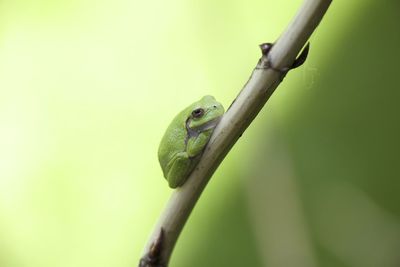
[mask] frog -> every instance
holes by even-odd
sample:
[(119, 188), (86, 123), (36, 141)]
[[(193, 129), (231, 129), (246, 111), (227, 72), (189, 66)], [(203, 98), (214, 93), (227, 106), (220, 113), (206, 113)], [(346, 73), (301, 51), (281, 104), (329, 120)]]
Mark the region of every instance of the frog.
[(168, 127), (161, 140), (158, 150), (158, 159), (164, 176), (167, 181), (170, 188), (174, 188), (181, 187), (186, 181), (191, 173), (195, 168), (201, 157), (204, 149), (209, 141), (212, 134), (222, 117), (225, 111), (223, 105), (217, 101), (213, 96), (207, 95), (188, 106), (176, 115)]

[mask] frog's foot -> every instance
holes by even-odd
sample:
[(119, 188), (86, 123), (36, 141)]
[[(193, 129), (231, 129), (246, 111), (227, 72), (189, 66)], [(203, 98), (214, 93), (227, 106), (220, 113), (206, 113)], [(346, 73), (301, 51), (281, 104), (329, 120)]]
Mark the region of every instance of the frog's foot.
[(264, 43), (260, 45), (260, 49), (262, 50), (263, 57), (266, 57), (266, 60), (260, 60), (260, 61), (257, 66), (258, 69), (271, 69), (281, 73), (281, 78), (282, 80), (287, 73), (287, 72), (300, 66), (303, 65), (307, 58), (310, 46), (310, 43), (307, 43), (307, 44), (304, 48), (300, 54), (295, 60), (291, 66), (282, 68), (277, 68), (273, 66), (269, 57), (269, 53), (273, 46), (273, 44), (271, 43)]
[(185, 182), (188, 177), (188, 173), (191, 171), (192, 163), (187, 152), (179, 152), (174, 156), (169, 165), (169, 170), (166, 177), (169, 184), (169, 187), (174, 188), (176, 188), (180, 186)]

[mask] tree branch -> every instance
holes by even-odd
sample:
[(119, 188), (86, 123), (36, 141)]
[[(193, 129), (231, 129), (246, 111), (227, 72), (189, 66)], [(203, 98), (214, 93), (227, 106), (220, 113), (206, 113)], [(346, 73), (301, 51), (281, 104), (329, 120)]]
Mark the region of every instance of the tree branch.
[(179, 235), (193, 208), (210, 178), (228, 152), (262, 108), (282, 80), (284, 74), (278, 71), (290, 68), (295, 60), (297, 55), (319, 23), (330, 5), (331, 0), (305, 0), (298, 12), (288, 27), (274, 45), (270, 51), (262, 56), (248, 81), (219, 123), (203, 153), (201, 160), (184, 185), (173, 192), (149, 239), (140, 262), (139, 266), (144, 267), (167, 266), (172, 252)]

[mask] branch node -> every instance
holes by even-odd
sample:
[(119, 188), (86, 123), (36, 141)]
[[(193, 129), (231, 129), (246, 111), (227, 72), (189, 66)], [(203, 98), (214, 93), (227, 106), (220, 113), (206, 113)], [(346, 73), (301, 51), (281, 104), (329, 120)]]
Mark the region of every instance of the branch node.
[(259, 61), (256, 68), (259, 69), (271, 69), (273, 70), (281, 73), (281, 80), (284, 80), (283, 79), (290, 70), (294, 69), (303, 65), (306, 60), (308, 56), (310, 45), (309, 41), (307, 44), (301, 52), (300, 54), (294, 61), (290, 67), (278, 68), (273, 66), (269, 54), (274, 44), (272, 43), (264, 43), (259, 45), (260, 48), (262, 52), (262, 56)]
[(167, 266), (161, 263), (160, 262), (161, 257), (160, 257), (162, 249), (162, 245), (164, 238), (164, 232), (162, 227), (157, 237), (153, 243), (151, 245), (148, 252), (147, 251), (146, 255), (141, 258), (139, 263), (139, 267), (164, 267)]

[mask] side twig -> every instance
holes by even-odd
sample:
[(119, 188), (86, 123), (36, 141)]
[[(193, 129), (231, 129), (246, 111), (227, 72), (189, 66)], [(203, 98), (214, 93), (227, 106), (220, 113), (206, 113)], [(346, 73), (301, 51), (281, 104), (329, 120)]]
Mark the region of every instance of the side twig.
[(144, 252), (139, 264), (140, 267), (146, 267), (167, 266), (172, 252), (179, 235), (193, 208), (210, 178), (228, 152), (262, 108), (282, 80), (287, 71), (295, 67), (304, 60), (304, 52), (296, 61), (296, 56), (314, 31), (328, 8), (332, 0), (305, 0), (300, 9), (286, 30), (272, 47), (268, 47), (268, 51), (262, 46), (263, 54), (247, 83), (222, 118), (204, 151), (201, 160), (184, 185), (174, 191), (158, 221), (145, 247)]

